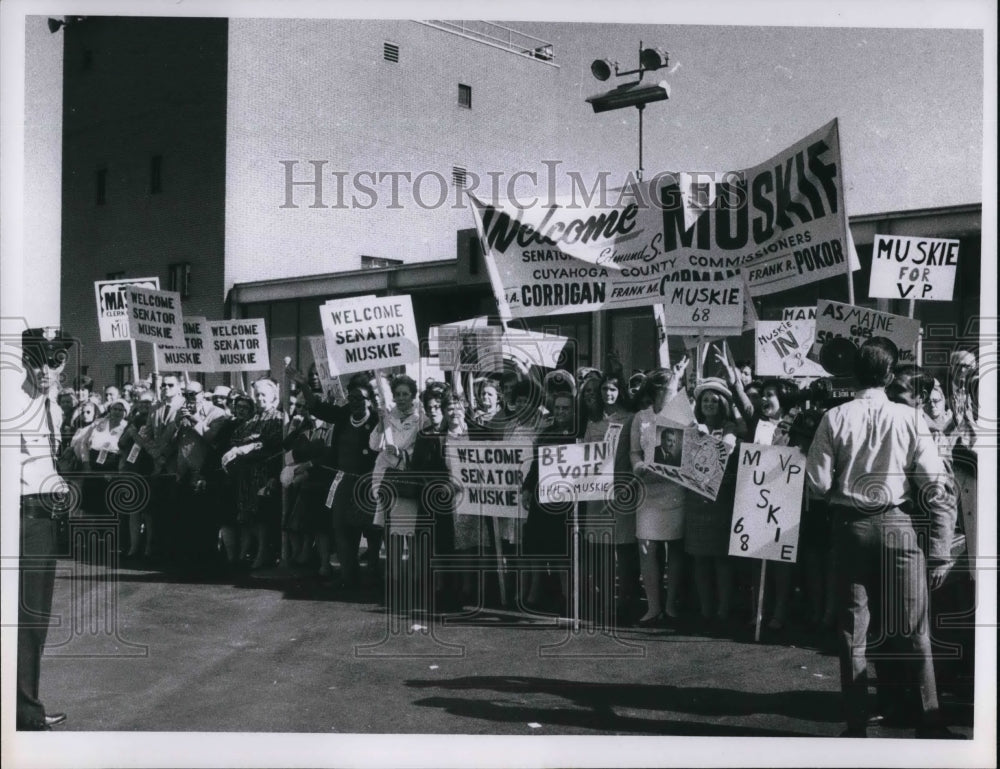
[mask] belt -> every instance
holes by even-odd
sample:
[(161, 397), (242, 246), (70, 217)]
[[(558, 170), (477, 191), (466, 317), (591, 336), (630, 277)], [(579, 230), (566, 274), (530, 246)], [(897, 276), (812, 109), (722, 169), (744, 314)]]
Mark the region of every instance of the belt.
[(872, 519), (894, 513), (912, 516), (912, 503), (908, 502), (904, 502), (899, 505), (895, 505), (869, 512), (854, 507), (838, 505), (830, 505), (830, 511), (831, 515), (853, 521), (857, 520)]
[(52, 519), (54, 511), (59, 507), (54, 494), (30, 494), (21, 497), (21, 517), (29, 519)]

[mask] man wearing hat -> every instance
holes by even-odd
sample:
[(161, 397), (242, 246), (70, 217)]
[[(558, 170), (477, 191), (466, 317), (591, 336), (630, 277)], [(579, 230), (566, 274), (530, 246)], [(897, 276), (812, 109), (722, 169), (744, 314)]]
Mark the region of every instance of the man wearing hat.
[(17, 730), (44, 731), (66, 720), (65, 713), (47, 713), (39, 697), (40, 665), (50, 618), (55, 577), (55, 533), (52, 515), (62, 504), (61, 493), (65, 485), (56, 468), (58, 434), (56, 429), (62, 414), (57, 402), (60, 375), (65, 365), (66, 351), (72, 344), (57, 328), (31, 328), (22, 333), (22, 360), (25, 370), (25, 380), (15, 398), (19, 401), (11, 412), (25, 415), (21, 435), (21, 516), (19, 575), (17, 693), (16, 706)]
[(229, 396), (232, 391), (231, 388), (224, 385), (218, 385), (213, 390), (210, 397), (212, 404), (221, 409), (229, 416), (231, 415), (228, 405)]
[(218, 507), (208, 503), (209, 481), (213, 480), (211, 470), (219, 468), (219, 436), (228, 418), (226, 412), (206, 399), (201, 382), (191, 381), (183, 384), (184, 403), (176, 413), (177, 481), (178, 504), (176, 510), (179, 526), (180, 541), (186, 551), (182, 556), (189, 556), (193, 562), (208, 557), (215, 547), (218, 527), (209, 519), (211, 507)]

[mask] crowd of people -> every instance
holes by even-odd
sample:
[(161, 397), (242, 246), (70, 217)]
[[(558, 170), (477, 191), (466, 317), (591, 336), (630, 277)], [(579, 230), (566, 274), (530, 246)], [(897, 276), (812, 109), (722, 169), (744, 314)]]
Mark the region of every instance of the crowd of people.
[[(581, 610), (585, 621), (653, 629), (694, 627), (700, 632), (739, 636), (756, 617), (759, 563), (728, 555), (739, 442), (797, 446), (807, 453), (823, 414), (839, 403), (827, 379), (800, 389), (792, 380), (754, 378), (751, 365), (712, 347), (716, 376), (687, 377), (687, 357), (672, 367), (626, 373), (613, 355), (605, 369), (553, 370), (543, 376), (511, 368), (473, 375), (448, 372), (448, 381), (417, 382), (403, 374), (385, 381), (369, 372), (350, 377), (339, 401), (324, 391), (314, 368), (306, 375), (289, 366), (285, 373), (292, 391), (284, 408), (279, 383), (267, 377), (254, 380), (247, 393), (220, 385), (208, 393), (199, 382), (177, 374), (164, 374), (152, 388), (139, 383), (96, 393), (86, 376), (57, 398), (62, 409), (60, 471), (80, 492), (75, 516), (117, 521), (122, 557), (170, 567), (265, 569), (283, 566), (328, 579), (344, 590), (371, 587), (384, 597), (401, 577), (420, 586), (413, 606), (432, 613), (475, 609), (505, 599), (509, 607), (531, 612), (571, 614), (570, 564), (580, 565)], [(521, 520), (460, 514), (446, 459), (451, 441), (491, 440), (532, 447), (604, 439), (611, 427), (618, 431), (614, 498), (603, 502), (542, 502), (537, 458), (524, 470)], [(805, 626), (833, 639), (839, 600), (834, 505), (815, 492), (803, 501), (797, 563), (775, 563), (767, 570), (765, 631), (774, 637)], [(921, 414), (955, 489), (975, 483), (976, 358), (960, 350), (940, 377), (913, 365), (896, 366), (885, 394)], [(715, 436), (731, 451), (718, 494), (713, 501), (651, 472), (649, 447), (661, 415), (680, 392), (688, 392), (698, 431)], [(971, 606), (970, 570), (958, 568), (935, 588), (932, 614)], [(963, 521), (974, 520), (974, 509), (952, 517), (948, 557), (960, 561), (966, 551)], [(681, 433), (667, 430), (653, 462), (673, 463)], [(469, 571), (435, 567), (443, 556), (465, 556)], [(975, 494), (955, 493), (956, 506), (974, 504)], [(501, 576), (494, 570), (500, 558), (513, 565)]]

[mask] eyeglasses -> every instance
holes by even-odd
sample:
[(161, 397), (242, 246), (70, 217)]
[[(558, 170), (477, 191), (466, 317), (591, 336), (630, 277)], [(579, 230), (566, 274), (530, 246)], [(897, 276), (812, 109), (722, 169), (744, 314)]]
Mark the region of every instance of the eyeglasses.
[(176, 383), (166, 383), (166, 382), (161, 385), (162, 388), (174, 388), (178, 386), (178, 384)]

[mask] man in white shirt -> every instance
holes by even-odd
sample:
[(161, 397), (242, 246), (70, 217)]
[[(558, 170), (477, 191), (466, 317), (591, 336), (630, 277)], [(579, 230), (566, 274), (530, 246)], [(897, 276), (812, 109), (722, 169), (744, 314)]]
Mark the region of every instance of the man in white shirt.
[[(867, 637), (873, 614), (890, 660), (910, 669), (906, 678), (919, 690), (922, 718), (916, 736), (935, 738), (959, 737), (941, 726), (931, 650), (928, 615), (928, 587), (938, 589), (952, 566), (951, 545), (956, 513), (955, 497), (936, 446), (919, 410), (889, 401), (885, 392), (898, 358), (897, 348), (890, 340), (876, 336), (861, 346), (856, 359), (857, 391), (853, 400), (830, 410), (822, 417), (808, 454), (807, 481), (811, 494), (829, 501), (833, 527), (833, 548), (837, 569), (838, 637), (842, 690), (845, 696), (847, 729), (842, 736), (867, 737)], [(921, 510), (926, 511), (927, 557), (919, 547), (914, 519)]]
[(16, 413), (23, 415), (20, 439), (21, 447), (21, 528), (20, 537), (17, 669), (16, 729), (34, 731), (48, 730), (67, 719), (64, 713), (47, 713), (39, 697), (40, 665), (50, 619), (55, 578), (55, 534), (52, 514), (61, 508), (64, 482), (56, 470), (58, 435), (57, 429), (62, 413), (57, 403), (60, 375), (65, 364), (65, 351), (70, 345), (57, 328), (27, 329), (22, 334), (22, 358), (25, 376)]

